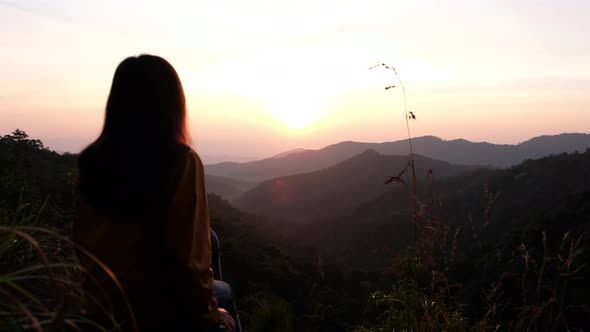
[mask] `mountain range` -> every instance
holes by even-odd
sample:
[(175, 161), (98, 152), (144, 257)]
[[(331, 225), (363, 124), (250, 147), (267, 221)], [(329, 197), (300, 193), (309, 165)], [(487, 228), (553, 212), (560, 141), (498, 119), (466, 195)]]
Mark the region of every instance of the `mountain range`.
[[(543, 324), (555, 331), (565, 331), (569, 326), (588, 331), (588, 302), (590, 271), (587, 266), (590, 259), (590, 149), (582, 153), (559, 153), (565, 146), (553, 139), (538, 138), (522, 144), (524, 148), (541, 147), (537, 154), (552, 150), (553, 156), (529, 160), (508, 168), (482, 168), (472, 165), (461, 165), (415, 154), (417, 182), (416, 209), (411, 209), (410, 190), (399, 181), (385, 182), (408, 167), (407, 155), (388, 155), (371, 148), (320, 170), (278, 177), (258, 183), (208, 174), (207, 187), (233, 197), (232, 204), (213, 194), (209, 198), (210, 221), (222, 241), (223, 276), (235, 291), (243, 323), (253, 327), (260, 312), (269, 317), (294, 317), (294, 331), (349, 331), (367, 316), (367, 322), (400, 303), (398, 299), (434, 303), (426, 292), (433, 293), (432, 288), (447, 295), (433, 299), (466, 316), (462, 320), (477, 327), (490, 309), (500, 308), (486, 326), (517, 327), (522, 317), (539, 317), (533, 331)], [(0, 217), (8, 225), (32, 225), (60, 232), (72, 228), (76, 156), (69, 154), (60, 155), (44, 147), (40, 140), (28, 139), (24, 131), (0, 137)], [(6, 277), (23, 270), (18, 252), (4, 251), (3, 272)], [(380, 294), (392, 298), (395, 303), (375, 306), (373, 299)], [(73, 257), (47, 249), (50, 258), (77, 260)], [(41, 288), (35, 279), (25, 289), (26, 295)], [(585, 143), (574, 142), (567, 147), (582, 151)], [(409, 184), (411, 180), (407, 171), (398, 178)], [(12, 235), (3, 241), (18, 246)], [(560, 322), (551, 323), (552, 317), (564, 317)], [(409, 288), (398, 280), (409, 279)], [(270, 326), (271, 331), (286, 330)], [(281, 159), (297, 156), (297, 152)], [(54, 303), (52, 294), (47, 303)]]
[(253, 182), (249, 182), (232, 178), (207, 174), (205, 175), (206, 186), (208, 193), (212, 193), (220, 196), (229, 201), (230, 201), (251, 189), (257, 184)]
[[(455, 240), (465, 247), (497, 244), (504, 241), (513, 241), (510, 248), (515, 248), (522, 236), (531, 236), (528, 243), (542, 247), (543, 236), (547, 242), (558, 243), (563, 236), (586, 234), (590, 231), (588, 219), (590, 212), (590, 149), (584, 153), (562, 154), (524, 162), (509, 169), (479, 169), (466, 172), (459, 176), (442, 179), (434, 185), (419, 185), (418, 193), (420, 205), (438, 220), (457, 231)], [(387, 266), (391, 257), (410, 244), (413, 238), (408, 195), (395, 187), (389, 188), (375, 199), (354, 205), (346, 216), (340, 216), (304, 225), (289, 233), (293, 241), (306, 245), (320, 245), (323, 251), (341, 259), (349, 265), (370, 266)], [(583, 263), (590, 258), (589, 253), (584, 253)], [(283, 225), (283, 233), (291, 225)], [(491, 251), (493, 257), (497, 252)]]
[[(387, 175), (396, 174), (406, 166), (407, 157), (381, 155), (374, 150), (369, 150), (338, 164), (319, 171), (276, 178), (264, 182), (234, 199), (232, 204), (249, 215), (253, 215), (287, 242), (314, 249), (352, 268), (377, 268), (389, 265), (391, 257), (396, 255), (413, 240), (413, 229), (410, 219), (410, 189), (396, 181), (384, 186)], [(456, 229), (456, 241), (467, 247), (517, 239), (523, 234), (534, 236), (530, 241), (540, 241), (542, 233), (555, 244), (570, 231), (574, 234), (587, 234), (590, 226), (587, 217), (590, 212), (590, 149), (583, 153), (560, 154), (527, 161), (506, 169), (457, 165), (417, 155), (415, 160), (418, 183), (417, 187), (418, 205), (446, 225)], [(410, 180), (407, 172), (400, 178), (408, 184)], [(431, 169), (433, 176), (427, 176)]]
[[(485, 142), (471, 142), (463, 139), (447, 140), (432, 136), (417, 137), (412, 140), (414, 153), (455, 164), (486, 166), (500, 168), (505, 168), (518, 164), (527, 159), (534, 159), (553, 154), (578, 151), (582, 152), (590, 147), (590, 134), (571, 133), (567, 134), (540, 136), (515, 145), (489, 143)], [(408, 155), (409, 151), (408, 139), (399, 141), (379, 143), (368, 143), (348, 141), (330, 145), (318, 150), (289, 151), (270, 158), (242, 163), (236, 162), (226, 162), (205, 165), (205, 170), (208, 175), (222, 176), (249, 182), (259, 182), (272, 179), (277, 177), (317, 171), (334, 165), (370, 149), (385, 155)]]
[[(281, 220), (299, 223), (349, 215), (361, 203), (375, 199), (390, 189), (393, 185), (384, 185), (389, 176), (396, 176), (406, 169), (405, 176), (399, 177), (407, 183), (411, 183), (408, 166), (408, 157), (402, 156), (383, 155), (374, 150), (370, 149), (347, 160), (322, 170), (308, 173), (281, 177), (266, 181), (240, 196), (231, 203), (245, 211), (277, 221)], [(453, 165), (447, 162), (416, 155), (415, 160), (417, 178), (422, 182), (430, 175), (440, 178), (458, 175), (475, 168), (471, 166)], [(397, 183), (396, 187), (403, 192), (404, 188)], [(406, 190), (405, 197), (410, 193)]]

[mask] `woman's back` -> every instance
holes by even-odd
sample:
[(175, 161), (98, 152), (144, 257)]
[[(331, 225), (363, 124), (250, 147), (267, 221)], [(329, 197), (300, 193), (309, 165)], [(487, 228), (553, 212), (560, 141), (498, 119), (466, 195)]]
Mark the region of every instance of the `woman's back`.
[[(146, 177), (143, 183), (133, 178), (127, 181), (126, 186), (136, 183), (137, 188), (129, 188), (115, 183), (109, 177), (110, 169), (98, 168), (97, 156), (82, 155), (80, 159), (80, 194), (78, 206), (78, 218), (74, 230), (74, 239), (107, 265), (121, 282), (142, 330), (168, 328), (183, 311), (198, 318), (198, 324), (209, 325), (215, 317), (209, 286), (210, 273), (208, 213), (202, 163), (196, 153), (186, 146), (178, 146), (168, 157), (167, 167), (154, 173), (154, 178)], [(97, 265), (87, 260), (88, 272), (97, 280), (87, 279), (85, 286), (88, 292), (101, 298), (104, 292), (112, 303), (119, 320), (129, 317), (125, 301), (112, 279)], [(202, 300), (200, 305), (195, 303), (195, 298), (187, 297), (187, 292), (194, 288)], [(100, 317), (101, 308), (89, 309), (103, 323), (108, 318)], [(201, 265), (193, 270), (188, 265)], [(144, 174), (140, 169), (134, 174)], [(200, 279), (206, 282), (199, 286)], [(86, 164), (92, 161), (92, 167)]]
[[(168, 330), (180, 318), (183, 324), (197, 328), (213, 326), (220, 319), (231, 326), (233, 322), (226, 312), (218, 309), (213, 294), (213, 280), (207, 199), (202, 161), (190, 147), (186, 122), (185, 98), (181, 82), (174, 68), (165, 60), (157, 56), (143, 55), (125, 59), (116, 69), (106, 106), (104, 126), (98, 138), (81, 153), (78, 161), (79, 179), (78, 218), (74, 225), (74, 240), (108, 266), (120, 281), (129, 301), (125, 301), (110, 275), (90, 259), (81, 259), (89, 274), (84, 286), (87, 290), (89, 315), (107, 324), (108, 301), (112, 303), (116, 321), (127, 320), (131, 314), (126, 305), (131, 304), (141, 330)], [(128, 331), (133, 325), (129, 320), (124, 327)], [(110, 299), (102, 302), (103, 295)]]

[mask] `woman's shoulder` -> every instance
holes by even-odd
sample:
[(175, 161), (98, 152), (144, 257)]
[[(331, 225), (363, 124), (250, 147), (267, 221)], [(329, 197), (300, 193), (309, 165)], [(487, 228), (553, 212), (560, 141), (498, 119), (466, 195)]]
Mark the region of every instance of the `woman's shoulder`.
[(181, 158), (184, 162), (190, 164), (194, 163), (198, 167), (203, 168), (203, 164), (201, 159), (197, 152), (191, 147), (189, 145), (183, 144), (177, 147), (178, 151), (182, 157)]

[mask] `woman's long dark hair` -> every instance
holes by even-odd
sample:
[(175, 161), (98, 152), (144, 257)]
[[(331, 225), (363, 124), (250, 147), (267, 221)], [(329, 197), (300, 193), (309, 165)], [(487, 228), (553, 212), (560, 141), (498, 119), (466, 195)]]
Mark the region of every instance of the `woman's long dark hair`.
[(106, 107), (104, 126), (97, 140), (82, 151), (78, 159), (79, 179), (79, 190), (81, 197), (101, 214), (117, 217), (137, 216), (151, 207), (166, 199), (168, 183), (181, 150), (189, 143), (186, 121), (186, 111), (185, 98), (181, 82), (174, 68), (163, 58), (151, 55), (141, 55), (125, 59), (116, 69)]

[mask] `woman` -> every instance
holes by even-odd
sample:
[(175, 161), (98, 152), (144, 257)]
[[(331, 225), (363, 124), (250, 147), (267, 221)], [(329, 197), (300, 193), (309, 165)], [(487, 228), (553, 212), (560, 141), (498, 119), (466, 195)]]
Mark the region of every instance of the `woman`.
[(94, 260), (88, 259), (81, 261), (89, 273), (84, 285), (88, 298), (87, 309), (90, 319), (103, 324), (120, 325), (123, 330), (171, 331), (182, 328), (187, 331), (209, 331), (220, 325), (226, 329), (233, 330), (234, 322), (225, 310), (218, 308), (213, 292), (213, 273), (211, 269), (211, 251), (207, 197), (204, 180), (203, 165), (199, 157), (188, 145), (190, 140), (187, 132), (185, 99), (182, 85), (174, 68), (163, 58), (150, 55), (126, 58), (116, 69), (107, 103), (104, 125), (100, 136), (81, 153), (78, 160), (79, 176), (78, 218), (74, 226), (74, 239), (109, 268), (120, 282), (121, 290)]

